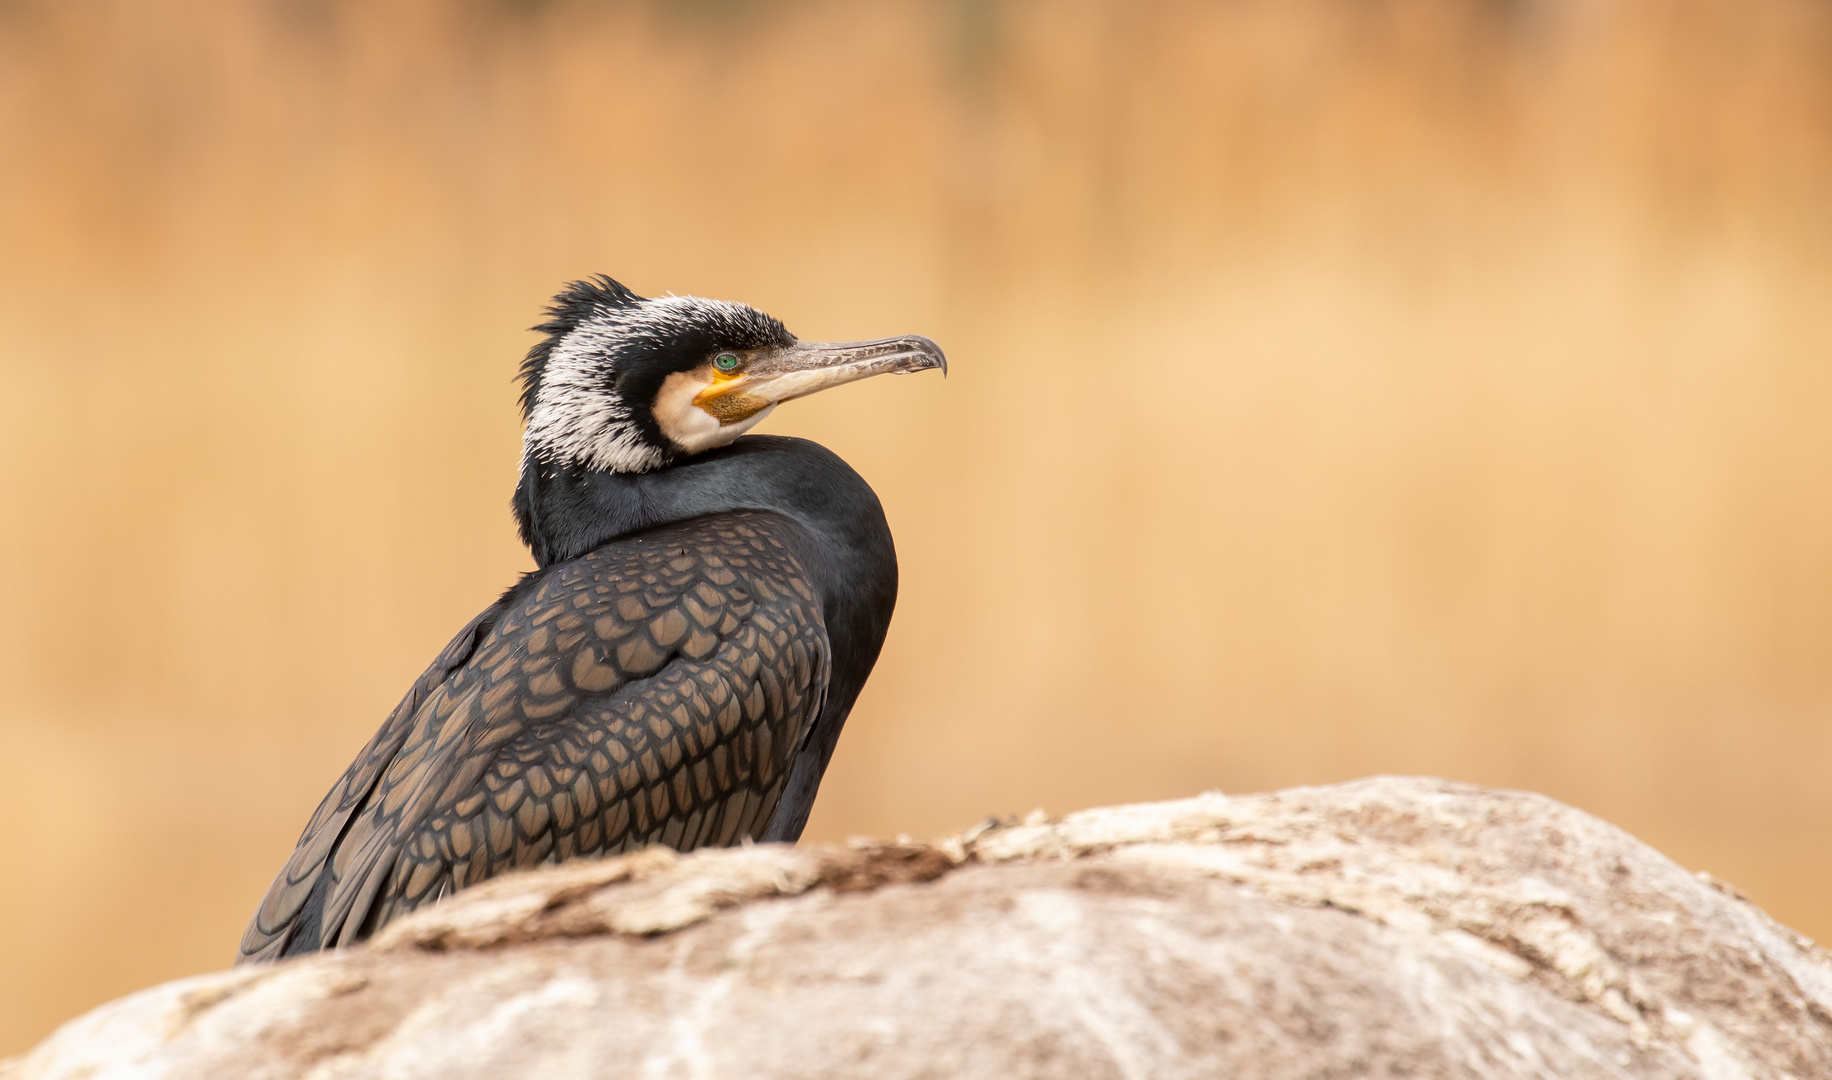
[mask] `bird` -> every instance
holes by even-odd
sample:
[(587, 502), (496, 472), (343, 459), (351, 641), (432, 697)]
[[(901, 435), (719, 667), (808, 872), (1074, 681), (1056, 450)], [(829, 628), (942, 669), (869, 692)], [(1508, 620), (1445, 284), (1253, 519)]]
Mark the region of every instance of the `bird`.
[(811, 440), (747, 433), (782, 403), (874, 375), (948, 368), (942, 349), (922, 335), (833, 343), (800, 341), (777, 319), (742, 303), (671, 294), (645, 299), (606, 275), (569, 283), (554, 299), (520, 370), (524, 441), (512, 512), (536, 566), (458, 632), (413, 685), (319, 805), (247, 926), (236, 963), (259, 962), (361, 943), (394, 919), (510, 870), (661, 845), (678, 850), (799, 839), (842, 728), (882, 649), (899, 583), (893, 539), (877, 494), (841, 457)]

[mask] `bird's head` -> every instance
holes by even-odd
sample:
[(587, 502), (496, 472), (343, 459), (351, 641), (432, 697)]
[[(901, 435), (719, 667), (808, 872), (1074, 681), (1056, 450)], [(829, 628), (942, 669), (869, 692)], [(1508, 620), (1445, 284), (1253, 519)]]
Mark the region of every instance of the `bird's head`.
[(920, 335), (847, 343), (801, 342), (775, 318), (743, 304), (684, 296), (644, 299), (607, 277), (572, 283), (555, 298), (548, 321), (533, 329), (547, 336), (531, 350), (522, 367), (526, 458), (528, 465), (630, 473), (654, 470), (682, 457), (728, 445), (768, 415), (778, 403), (874, 375), (946, 368), (945, 356), (935, 343)]

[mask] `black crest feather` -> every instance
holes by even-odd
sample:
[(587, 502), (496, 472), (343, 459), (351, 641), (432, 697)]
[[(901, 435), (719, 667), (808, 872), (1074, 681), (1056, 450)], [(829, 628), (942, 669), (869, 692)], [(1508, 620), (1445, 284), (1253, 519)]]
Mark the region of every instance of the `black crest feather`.
[(546, 336), (529, 350), (520, 367), (522, 390), (520, 399), (524, 420), (528, 418), (539, 391), (542, 377), (552, 351), (562, 339), (596, 311), (631, 307), (641, 303), (644, 299), (619, 282), (606, 275), (600, 274), (590, 278), (570, 282), (556, 295), (546, 311), (547, 320), (529, 329)]

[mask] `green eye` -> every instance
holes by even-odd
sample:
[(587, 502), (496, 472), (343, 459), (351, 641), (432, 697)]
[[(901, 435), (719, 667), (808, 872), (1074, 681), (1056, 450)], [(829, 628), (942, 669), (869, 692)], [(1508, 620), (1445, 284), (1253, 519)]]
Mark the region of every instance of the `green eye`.
[(737, 369), (742, 361), (733, 353), (720, 353), (713, 361), (714, 365), (718, 371), (728, 373)]

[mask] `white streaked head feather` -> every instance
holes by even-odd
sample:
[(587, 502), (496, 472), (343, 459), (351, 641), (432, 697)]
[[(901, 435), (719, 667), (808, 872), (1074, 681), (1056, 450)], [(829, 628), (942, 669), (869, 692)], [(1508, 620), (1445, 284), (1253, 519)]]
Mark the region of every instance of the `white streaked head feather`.
[[(524, 458), (615, 472), (644, 472), (666, 464), (667, 452), (645, 441), (631, 414), (631, 407), (615, 391), (618, 346), (634, 341), (664, 339), (693, 328), (728, 323), (736, 330), (753, 324), (755, 312), (741, 304), (697, 297), (673, 295), (641, 301), (629, 307), (601, 307), (555, 344), (541, 373), (539, 388), (529, 410), (524, 438)], [(698, 445), (690, 445), (670, 430), (685, 452), (694, 453), (730, 442), (743, 431), (707, 432), (702, 439), (692, 427), (677, 427)]]

